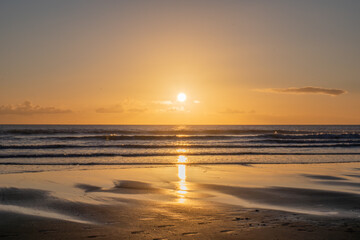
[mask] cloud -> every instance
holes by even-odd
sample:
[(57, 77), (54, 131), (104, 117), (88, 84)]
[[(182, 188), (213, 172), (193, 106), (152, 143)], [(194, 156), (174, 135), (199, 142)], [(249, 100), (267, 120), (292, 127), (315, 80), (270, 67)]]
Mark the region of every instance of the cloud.
[(308, 87), (294, 88), (296, 87), (288, 88), (279, 88), (263, 89), (259, 89), (256, 91), (265, 92), (277, 93), (294, 94), (323, 94), (327, 95), (336, 96), (347, 93), (347, 91), (340, 89), (332, 89), (326, 88), (316, 87), (306, 86)]
[(131, 108), (127, 110), (128, 112), (135, 113), (142, 113), (147, 111), (147, 109), (145, 108)]
[(200, 103), (200, 100), (189, 101), (184, 103), (176, 101), (168, 100), (164, 99), (162, 100), (140, 101), (135, 99), (127, 98), (123, 100), (118, 102), (113, 102), (118, 105), (107, 105), (99, 106), (99, 108), (95, 109), (96, 113), (104, 114), (105, 113), (116, 113), (131, 114), (154, 113), (161, 112), (159, 113), (168, 112), (190, 112), (191, 107)]
[(96, 113), (142, 113), (147, 111), (148, 110), (144, 105), (143, 103), (130, 99), (126, 99), (122, 101), (122, 102), (115, 105), (112, 105), (99, 108), (95, 109)]
[(32, 104), (30, 101), (26, 101), (21, 104), (15, 105), (1, 105), (0, 108), (0, 114), (15, 114), (22, 115), (43, 114), (57, 114), (70, 113), (73, 111), (66, 109), (61, 109), (54, 107), (40, 107), (42, 106)]
[(185, 111), (185, 107), (183, 106), (175, 106), (171, 107), (167, 108), (167, 110), (165, 111), (172, 112), (183, 112)]
[(104, 107), (96, 109), (96, 112), (99, 113), (120, 113), (124, 112), (124, 110), (122, 106), (123, 105), (118, 104), (113, 106), (108, 107)]

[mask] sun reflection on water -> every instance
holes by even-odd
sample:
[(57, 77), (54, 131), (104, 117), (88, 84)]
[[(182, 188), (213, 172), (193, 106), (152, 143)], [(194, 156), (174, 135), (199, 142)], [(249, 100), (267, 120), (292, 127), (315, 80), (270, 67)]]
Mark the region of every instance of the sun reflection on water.
[[(182, 154), (186, 153), (188, 151), (185, 149), (177, 149), (176, 152)], [(180, 158), (181, 157), (186, 159), (186, 157), (182, 155), (180, 157), (179, 155), (178, 161)]]
[(180, 155), (178, 158), (177, 162), (180, 163), (186, 163), (187, 159), (187, 157), (183, 155)]

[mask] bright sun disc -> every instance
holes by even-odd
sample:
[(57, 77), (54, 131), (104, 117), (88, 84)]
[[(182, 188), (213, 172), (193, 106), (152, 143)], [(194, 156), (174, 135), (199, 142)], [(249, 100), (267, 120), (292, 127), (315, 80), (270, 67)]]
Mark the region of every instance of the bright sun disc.
[(187, 98), (186, 94), (184, 93), (179, 93), (177, 97), (177, 100), (180, 102), (184, 102)]

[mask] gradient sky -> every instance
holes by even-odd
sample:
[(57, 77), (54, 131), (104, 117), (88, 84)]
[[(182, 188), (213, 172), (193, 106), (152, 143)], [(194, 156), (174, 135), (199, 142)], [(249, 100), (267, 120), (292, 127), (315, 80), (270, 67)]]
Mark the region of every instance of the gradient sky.
[[(33, 1), (3, 0), (0, 4), (0, 123), (33, 124), (360, 124), (360, 1), (335, 0), (241, 1), (171, 1), (133, 0), (129, 1), (53, 0)], [(184, 103), (176, 102), (178, 92), (185, 92), (189, 99)]]

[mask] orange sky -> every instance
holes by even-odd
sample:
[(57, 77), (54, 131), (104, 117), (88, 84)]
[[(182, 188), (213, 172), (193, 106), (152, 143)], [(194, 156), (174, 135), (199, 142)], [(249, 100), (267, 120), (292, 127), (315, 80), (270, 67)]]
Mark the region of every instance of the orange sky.
[[(359, 16), (360, 3), (353, 2), (345, 4), (340, 1), (308, 2), (286, 1), (193, 1), (186, 3), (163, 1), (138, 1), (124, 2), (102, 1), (69, 1), (59, 2), (37, 1), (27, 2), (1, 1), (0, 6), (0, 70), (0, 123), (7, 124), (360, 124), (360, 49), (357, 45), (360, 41)], [(179, 92), (187, 93), (188, 99), (183, 104), (175, 100)]]

